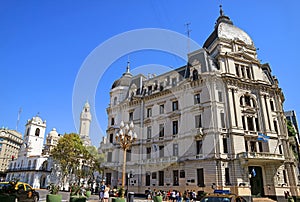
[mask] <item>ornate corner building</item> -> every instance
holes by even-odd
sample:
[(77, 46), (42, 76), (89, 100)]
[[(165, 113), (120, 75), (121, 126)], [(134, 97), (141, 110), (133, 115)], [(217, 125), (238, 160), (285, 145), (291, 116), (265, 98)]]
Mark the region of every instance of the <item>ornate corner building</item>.
[(126, 123), (133, 121), (138, 138), (127, 153), (127, 173), (134, 173), (132, 177), (126, 180), (130, 190), (141, 194), (149, 187), (155, 188), (159, 190), (194, 190), (198, 192), (211, 192), (215, 189), (229, 189), (234, 193), (247, 197), (256, 196), (266, 196), (279, 199), (284, 197), (285, 191), (289, 191), (294, 196), (298, 195), (297, 163), (289, 148), (289, 141), (283, 109), (284, 96), (276, 78), (272, 75), (269, 64), (261, 64), (257, 56), (256, 48), (252, 40), (247, 33), (235, 26), (228, 16), (224, 15), (221, 7), (220, 13), (213, 31), (204, 44), (202, 49), (197, 50), (188, 54), (188, 64), (161, 75), (148, 77), (141, 74), (134, 76), (130, 73), (129, 63), (126, 71), (121, 78), (114, 82), (110, 91), (110, 103), (107, 109), (108, 120), (107, 135), (100, 144), (100, 151), (106, 154), (104, 175), (107, 183), (119, 187), (122, 176), (123, 152), (115, 140), (119, 125), (122, 120)]

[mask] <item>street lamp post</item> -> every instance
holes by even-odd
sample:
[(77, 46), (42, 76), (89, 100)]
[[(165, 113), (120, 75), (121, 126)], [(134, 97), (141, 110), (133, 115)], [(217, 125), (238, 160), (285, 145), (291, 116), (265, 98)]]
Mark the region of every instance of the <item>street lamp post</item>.
[[(122, 179), (122, 188), (124, 192), (126, 170), (126, 155), (127, 151), (131, 146), (133, 142), (137, 139), (137, 135), (134, 131), (134, 125), (132, 121), (129, 125), (127, 124), (125, 125), (123, 121), (121, 121), (120, 126), (120, 128), (117, 134), (116, 135), (116, 142), (119, 143), (120, 146), (123, 150), (123, 160)], [(122, 198), (124, 198), (124, 193), (123, 191), (122, 194)]]

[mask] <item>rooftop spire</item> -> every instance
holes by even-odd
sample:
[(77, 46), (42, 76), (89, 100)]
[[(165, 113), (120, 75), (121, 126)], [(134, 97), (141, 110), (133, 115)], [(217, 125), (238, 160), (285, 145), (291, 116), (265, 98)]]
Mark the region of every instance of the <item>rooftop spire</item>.
[(218, 6), (220, 7), (220, 16), (218, 17), (215, 27), (216, 29), (221, 22), (222, 22), (233, 25), (233, 24), (229, 17), (225, 15), (223, 9), (222, 10), (222, 5)]
[(127, 62), (126, 73), (130, 73), (130, 62), (129, 61)]
[(126, 73), (130, 73), (130, 59), (128, 54), (128, 57), (127, 62)]
[(220, 7), (220, 16), (223, 16), (224, 14), (224, 12), (222, 8), (222, 5), (218, 6)]

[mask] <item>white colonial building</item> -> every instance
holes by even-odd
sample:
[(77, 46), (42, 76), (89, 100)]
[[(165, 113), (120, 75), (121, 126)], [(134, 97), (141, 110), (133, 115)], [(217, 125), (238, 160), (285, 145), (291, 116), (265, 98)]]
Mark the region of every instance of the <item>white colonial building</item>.
[[(48, 160), (49, 156), (47, 155), (43, 155), (42, 153), (44, 145), (45, 132), (46, 128), (46, 121), (44, 121), (38, 116), (36, 116), (31, 119), (27, 121), (24, 137), (24, 141), (17, 158), (11, 161), (7, 174), (6, 179), (8, 181), (14, 179), (18, 179), (23, 182), (29, 183), (31, 185), (35, 188), (44, 188), (48, 185), (49, 181), (49, 176), (51, 172), (51, 165)], [(51, 130), (50, 134), (53, 132)]]
[(298, 195), (297, 169), (294, 156), (289, 152), (289, 142), (283, 109), (284, 97), (277, 80), (271, 73), (271, 67), (267, 64), (261, 64), (257, 56), (256, 47), (248, 34), (233, 24), (229, 17), (225, 16), (221, 8), (214, 30), (205, 42), (202, 49), (197, 50), (188, 54), (188, 64), (164, 74), (148, 78), (141, 74), (134, 76), (130, 73), (128, 64), (127, 70), (122, 77), (114, 82), (110, 91), (110, 103), (107, 109), (108, 119), (107, 135), (100, 144), (100, 151), (106, 154), (105, 171), (106, 182), (114, 186), (121, 186), (123, 158), (123, 151), (116, 142), (115, 138), (119, 125), (122, 120), (126, 123), (133, 121), (138, 138), (127, 154), (127, 173), (132, 172), (135, 176), (128, 181), (130, 191), (142, 193), (149, 187), (167, 191), (171, 189), (211, 192), (215, 189), (228, 189), (232, 192), (249, 198), (253, 196), (267, 196), (281, 200), (284, 196), (284, 192), (288, 191), (293, 195)]

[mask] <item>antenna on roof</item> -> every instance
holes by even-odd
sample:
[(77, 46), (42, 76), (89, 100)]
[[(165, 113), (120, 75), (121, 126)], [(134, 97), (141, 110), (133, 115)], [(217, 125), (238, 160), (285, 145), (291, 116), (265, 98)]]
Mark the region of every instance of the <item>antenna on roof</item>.
[(20, 117), (22, 110), (21, 106), (18, 112), (17, 121), (16, 128), (16, 132), (18, 129), (18, 128)]

